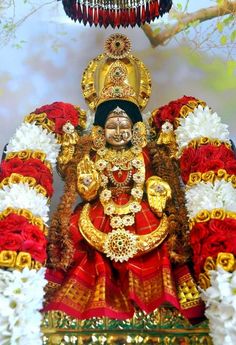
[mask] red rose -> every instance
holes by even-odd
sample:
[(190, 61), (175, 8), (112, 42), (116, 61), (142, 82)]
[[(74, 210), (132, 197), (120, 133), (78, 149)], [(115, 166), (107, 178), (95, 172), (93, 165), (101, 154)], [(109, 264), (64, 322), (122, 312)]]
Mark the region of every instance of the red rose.
[(22, 245), (22, 251), (24, 251), (30, 254), (33, 259), (41, 263), (44, 263), (46, 259), (46, 245), (39, 243), (36, 242), (32, 240), (26, 240)]
[(225, 164), (225, 170), (226, 170), (228, 174), (236, 175), (236, 161), (235, 159), (233, 160), (228, 160)]
[(31, 240), (39, 243), (43, 245), (46, 245), (46, 241), (45, 236), (40, 229), (36, 226), (29, 223), (27, 224), (25, 224), (23, 229), (22, 230), (22, 236), (23, 240)]
[(220, 161), (222, 160), (212, 159), (213, 160), (208, 160), (208, 162), (205, 162), (204, 167), (204, 171), (201, 172), (205, 172), (211, 170), (215, 172), (216, 172), (220, 169), (224, 169), (224, 162)]
[(160, 129), (163, 123), (167, 121), (173, 123), (175, 119), (179, 117), (179, 113), (182, 106), (186, 104), (190, 101), (192, 100), (196, 100), (196, 98), (187, 96), (183, 96), (183, 97), (174, 101), (169, 102), (167, 105), (161, 107), (154, 113), (152, 121), (153, 121), (153, 125), (159, 129)]
[(72, 105), (68, 103), (59, 102), (55, 102), (50, 105), (46, 105), (36, 109), (35, 112), (36, 114), (43, 113), (43, 112), (47, 114), (47, 117), (55, 123), (55, 132), (61, 134), (63, 133), (62, 127), (69, 121), (74, 127), (78, 126), (79, 122), (79, 114), (75, 107)]
[(28, 221), (25, 217), (17, 215), (18, 214), (11, 213), (11, 214), (6, 217), (6, 218), (0, 221), (0, 234), (2, 233), (6, 234), (10, 233), (21, 234), (22, 230), (27, 223), (28, 225)]
[(20, 169), (23, 165), (23, 163), (21, 159), (17, 158), (14, 158), (7, 161), (5, 160), (2, 161), (1, 166), (0, 177), (0, 181), (1, 181), (5, 178), (9, 176), (10, 176), (11, 173), (17, 173), (19, 168)]
[(5, 250), (20, 251), (22, 247), (22, 239), (21, 235), (14, 233), (5, 233), (1, 232), (0, 235), (0, 251)]
[(21, 159), (16, 158), (8, 161), (4, 161), (4, 163), (2, 167), (2, 173), (1, 175), (3, 178), (8, 177), (13, 173), (17, 173), (23, 175), (23, 176), (32, 177), (36, 179), (37, 183), (41, 185), (46, 189), (48, 196), (52, 196), (53, 192), (53, 188), (52, 186), (53, 182), (53, 178), (52, 174), (50, 170), (41, 160), (32, 158), (24, 161), (19, 160)]
[(202, 167), (204, 159), (203, 156), (199, 155), (198, 151), (199, 150), (191, 147), (190, 147), (186, 149), (185, 149), (180, 159), (180, 165), (181, 175), (184, 182), (185, 183), (187, 183), (189, 176), (191, 173), (201, 171), (200, 167)]
[(190, 236), (190, 241), (194, 243), (204, 240), (211, 232), (210, 227), (210, 225), (212, 221), (211, 219), (209, 222), (199, 222), (194, 225), (191, 231)]
[(195, 224), (190, 234), (190, 244), (193, 250), (193, 255), (194, 269), (197, 276), (203, 269), (203, 266), (207, 257), (210, 256), (216, 258), (219, 252), (228, 252), (232, 253), (236, 256), (236, 219), (227, 218), (222, 220), (213, 219), (208, 222), (200, 223)]
[[(236, 219), (230, 218), (226, 218), (223, 220), (212, 219), (209, 223), (210, 232), (213, 233), (218, 233), (219, 231), (225, 233), (225, 236), (230, 236), (230, 235), (235, 233), (236, 231)], [(236, 252), (236, 247), (235, 250)]]

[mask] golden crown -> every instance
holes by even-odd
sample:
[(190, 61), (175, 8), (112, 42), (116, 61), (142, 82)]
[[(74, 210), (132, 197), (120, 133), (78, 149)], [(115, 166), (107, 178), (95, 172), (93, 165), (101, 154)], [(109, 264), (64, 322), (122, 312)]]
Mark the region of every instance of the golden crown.
[(145, 107), (149, 99), (151, 92), (151, 80), (149, 72), (142, 61), (130, 54), (131, 45), (129, 39), (124, 34), (113, 34), (105, 41), (105, 52), (92, 60), (90, 62), (84, 72), (81, 84), (84, 98), (92, 110), (96, 109), (98, 105), (105, 101), (117, 99), (130, 101), (136, 104), (141, 110)]

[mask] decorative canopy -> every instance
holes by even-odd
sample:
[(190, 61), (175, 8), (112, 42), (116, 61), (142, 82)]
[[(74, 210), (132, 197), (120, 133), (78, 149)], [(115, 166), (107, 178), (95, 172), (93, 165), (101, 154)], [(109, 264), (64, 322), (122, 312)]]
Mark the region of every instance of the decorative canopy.
[(172, 0), (62, 0), (65, 12), (72, 20), (82, 22), (85, 26), (88, 22), (90, 26), (97, 25), (106, 27), (110, 25), (114, 28), (125, 27), (138, 25), (139, 26), (147, 22), (149, 23), (165, 13), (169, 12), (172, 5)]

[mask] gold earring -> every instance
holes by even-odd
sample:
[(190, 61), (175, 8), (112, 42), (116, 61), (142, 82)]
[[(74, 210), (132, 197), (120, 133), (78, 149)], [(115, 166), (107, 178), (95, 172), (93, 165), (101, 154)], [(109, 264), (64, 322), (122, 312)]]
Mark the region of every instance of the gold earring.
[(140, 121), (140, 122), (135, 123), (135, 124), (133, 127), (133, 135), (131, 141), (131, 143), (135, 146), (141, 147), (142, 148), (146, 146), (147, 144), (147, 132), (146, 127), (144, 123)]
[(105, 135), (104, 133), (104, 129), (100, 126), (99, 126), (95, 125), (97, 126), (93, 126), (91, 134), (93, 143), (93, 148), (94, 150), (98, 150), (104, 148), (106, 143)]

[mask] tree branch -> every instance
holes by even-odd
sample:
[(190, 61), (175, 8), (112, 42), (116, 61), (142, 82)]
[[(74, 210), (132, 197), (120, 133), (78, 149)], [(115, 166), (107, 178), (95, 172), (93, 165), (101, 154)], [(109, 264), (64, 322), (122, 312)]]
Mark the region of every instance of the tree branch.
[(152, 29), (151, 25), (145, 23), (142, 27), (143, 30), (150, 42), (153, 48), (160, 45), (163, 45), (172, 37), (188, 28), (190, 24), (197, 21), (201, 23), (202, 22), (218, 17), (233, 13), (236, 13), (236, 1), (233, 2), (225, 0), (220, 6), (213, 6), (206, 8), (204, 8), (192, 13), (187, 13), (182, 16), (178, 21), (178, 22), (170, 27), (166, 28), (161, 31), (157, 33), (156, 30)]

